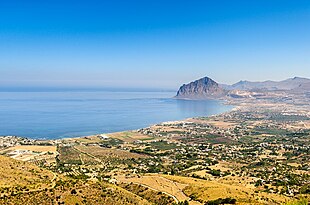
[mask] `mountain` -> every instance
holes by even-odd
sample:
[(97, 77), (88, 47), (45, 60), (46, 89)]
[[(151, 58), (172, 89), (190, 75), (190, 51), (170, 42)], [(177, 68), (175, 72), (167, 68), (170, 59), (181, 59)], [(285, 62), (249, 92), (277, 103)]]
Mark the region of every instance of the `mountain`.
[(223, 88), (219, 86), (219, 84), (214, 81), (210, 78), (209, 77), (205, 77), (188, 84), (183, 84), (179, 89), (177, 93), (176, 98), (187, 99), (214, 99), (219, 98), (225, 96), (226, 92)]
[(270, 96), (270, 92), (267, 91), (281, 91), (293, 93), (309, 93), (310, 87), (310, 79), (298, 77), (290, 78), (286, 80), (280, 81), (265, 81), (261, 82), (241, 81), (232, 85), (219, 84), (210, 78), (205, 77), (188, 84), (183, 84), (179, 89), (175, 98), (186, 99), (216, 99), (224, 97), (241, 98), (253, 98)]
[(259, 82), (241, 81), (232, 85), (221, 85), (223, 89), (232, 90), (248, 90), (246, 91), (255, 90), (266, 90), (270, 91), (275, 90), (289, 90), (302, 91), (306, 91), (310, 84), (310, 79), (297, 77), (293, 77), (295, 78), (290, 78), (286, 80), (280, 81), (267, 81)]

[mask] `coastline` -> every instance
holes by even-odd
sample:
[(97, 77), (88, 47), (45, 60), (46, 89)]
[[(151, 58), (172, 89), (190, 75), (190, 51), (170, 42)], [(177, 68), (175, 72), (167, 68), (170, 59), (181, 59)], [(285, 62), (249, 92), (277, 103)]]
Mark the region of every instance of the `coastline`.
[[(16, 136), (36, 140), (56, 140), (68, 138), (74, 138), (106, 133), (121, 132), (140, 129), (157, 124), (169, 121), (176, 121), (201, 116), (210, 116), (215, 114), (213, 113), (220, 114), (229, 111), (232, 109), (231, 105), (227, 104), (225, 100), (221, 99), (199, 100), (189, 100), (170, 98), (158, 98), (159, 102), (154, 102), (158, 104), (156, 109), (148, 111), (147, 107), (143, 108), (146, 111), (143, 111), (145, 117), (143, 117), (132, 125), (124, 119), (136, 117), (134, 113), (132, 116), (130, 112), (128, 116), (127, 110), (124, 110), (125, 118), (121, 114), (123, 111), (117, 112), (119, 116), (113, 117), (110, 121), (109, 113), (104, 120), (100, 124), (100, 120), (104, 115), (104, 113), (99, 114), (99, 118), (96, 113), (90, 113), (86, 119), (93, 119), (98, 118), (97, 123), (93, 125), (90, 123), (83, 128), (76, 127), (77, 123), (72, 123), (72, 131), (69, 129), (64, 129), (65, 124), (60, 126), (59, 130), (55, 127), (55, 123), (45, 127), (36, 125), (39, 129), (35, 132), (36, 127), (33, 132), (29, 135), (21, 133), (25, 128), (28, 134), (29, 132), (31, 123), (27, 123), (29, 127), (21, 128), (17, 133), (5, 131), (6, 134), (0, 136)], [(13, 129), (14, 121), (12, 121), (9, 131)], [(163, 117), (160, 117), (160, 112), (163, 112)], [(149, 111), (150, 112), (155, 113), (148, 116)], [(43, 129), (47, 129), (47, 133), (44, 133)], [(153, 103), (152, 99), (146, 99)], [(161, 106), (164, 106), (163, 110), (161, 111)], [(69, 121), (67, 126), (71, 126)], [(146, 105), (150, 107), (154, 105)], [(146, 117), (146, 121), (142, 120)], [(112, 127), (108, 126), (112, 123)], [(53, 118), (57, 117), (54, 114)], [(120, 123), (117, 121), (121, 119)], [(161, 100), (165, 100), (162, 103)], [(79, 121), (85, 121), (84, 119)], [(111, 121), (115, 123), (107, 122)], [(169, 110), (171, 107), (172, 111)], [(104, 130), (103, 132), (99, 130)]]
[[(157, 125), (158, 124), (163, 124), (172, 122), (174, 123), (186, 121), (197, 118), (202, 117), (206, 118), (211, 117), (215, 117), (219, 116), (233, 112), (244, 110), (255, 107), (262, 109), (262, 107), (268, 107), (272, 109), (277, 108), (279, 108), (279, 105), (286, 107), (287, 106), (291, 107), (292, 103), (282, 102), (274, 102), (268, 99), (248, 99), (246, 98), (242, 99), (222, 98), (220, 99), (205, 99), (205, 100), (218, 102), (220, 104), (226, 106), (228, 105), (233, 107), (230, 110), (222, 112), (217, 114), (213, 114), (206, 116), (198, 116), (180, 119), (181, 120), (172, 120), (164, 121), (152, 124), (146, 127), (142, 127), (137, 129), (127, 130), (121, 130), (113, 132), (104, 132), (106, 133), (99, 132), (95, 134), (87, 135), (82, 135), (74, 137), (58, 137), (54, 139), (42, 138), (33, 138), (25, 136), (11, 135), (7, 136), (0, 136), (1, 137), (16, 137), (26, 139), (32, 141), (43, 141), (41, 142), (52, 141), (67, 140), (87, 137), (99, 135), (105, 135), (124, 132), (130, 132)], [(201, 99), (196, 99), (178, 98), (174, 97), (170, 99), (192, 101), (205, 101)], [(308, 114), (310, 115), (310, 111)]]
[[(252, 204), (273, 200), (279, 204), (283, 203), (295, 197), (308, 181), (302, 177), (309, 175), (310, 169), (304, 161), (310, 159), (303, 153), (310, 148), (308, 137), (310, 126), (310, 118), (309, 105), (304, 106), (261, 100), (255, 101), (251, 99), (234, 102), (235, 107), (229, 111), (212, 116), (191, 118), (175, 121), (167, 121), (137, 130), (128, 131), (54, 140), (31, 140), (14, 138), (16, 143), (0, 150), (1, 154), (19, 161), (35, 163), (63, 177), (78, 179), (82, 182), (95, 183), (99, 181), (129, 189), (136, 186), (163, 193), (167, 196), (173, 196), (180, 201), (187, 199), (195, 205), (202, 201), (213, 199), (229, 197)], [(292, 181), (287, 192), (268, 182), (272, 179), (284, 181), (293, 173), (304, 173), (294, 176), (299, 180)], [(190, 200), (193, 193), (204, 193), (204, 190), (209, 190), (207, 196), (202, 195), (198, 200)], [(298, 158), (289, 158), (292, 148), (301, 151)], [(227, 187), (235, 191), (226, 193)], [(271, 170), (266, 176), (264, 170)], [(164, 187), (171, 187), (173, 190), (168, 190)], [(176, 186), (176, 182), (183, 187)]]

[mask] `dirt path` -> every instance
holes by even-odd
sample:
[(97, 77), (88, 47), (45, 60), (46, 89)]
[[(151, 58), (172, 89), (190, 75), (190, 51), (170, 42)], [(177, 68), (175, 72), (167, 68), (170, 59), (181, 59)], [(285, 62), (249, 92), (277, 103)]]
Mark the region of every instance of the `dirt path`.
[(82, 164), (83, 166), (85, 164), (83, 158), (82, 159), (82, 154), (79, 154), (79, 157)]
[(150, 189), (157, 192), (161, 192), (171, 197), (178, 203), (180, 202), (175, 196), (170, 194), (166, 192), (164, 192), (149, 186), (145, 184), (134, 182), (132, 183), (134, 184), (141, 185), (142, 186)]

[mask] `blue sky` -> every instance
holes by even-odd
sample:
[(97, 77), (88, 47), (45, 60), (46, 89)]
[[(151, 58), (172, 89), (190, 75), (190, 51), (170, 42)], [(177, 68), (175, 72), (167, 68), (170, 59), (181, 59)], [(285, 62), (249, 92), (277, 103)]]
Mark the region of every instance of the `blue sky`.
[(34, 86), (102, 87), (161, 88), (176, 89), (179, 85), (204, 76), (209, 76), (221, 83), (232, 83), (242, 80), (280, 80), (295, 76), (310, 77), (310, 0), (196, 0), (192, 1), (172, 0), (125, 0), (93, 1), (47, 0), (27, 1), (1, 0), (0, 5), (0, 86), (17, 86), (21, 87)]

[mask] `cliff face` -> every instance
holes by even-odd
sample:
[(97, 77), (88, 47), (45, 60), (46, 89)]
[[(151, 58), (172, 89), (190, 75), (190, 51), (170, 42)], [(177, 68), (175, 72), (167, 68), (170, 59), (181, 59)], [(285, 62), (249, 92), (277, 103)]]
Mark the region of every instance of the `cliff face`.
[(207, 77), (205, 77), (190, 83), (182, 85), (179, 89), (177, 93), (176, 98), (191, 99), (214, 99), (222, 97), (225, 95), (226, 91), (218, 85), (218, 83)]

